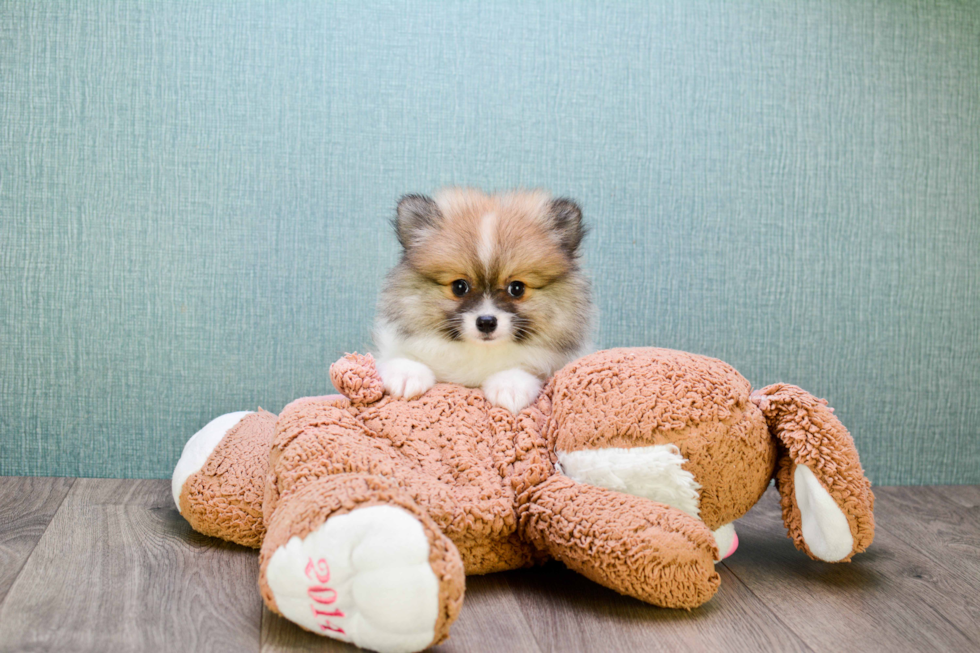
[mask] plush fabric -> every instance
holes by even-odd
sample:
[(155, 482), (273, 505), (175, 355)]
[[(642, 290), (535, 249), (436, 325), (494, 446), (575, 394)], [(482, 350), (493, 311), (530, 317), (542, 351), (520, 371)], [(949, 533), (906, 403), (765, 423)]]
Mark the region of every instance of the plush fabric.
[[(733, 367), (717, 359), (661, 349), (615, 349), (571, 363), (552, 381), (556, 408), (548, 429), (559, 451), (616, 447), (634, 447), (643, 444), (671, 444), (678, 447), (685, 464), (700, 485), (700, 516), (712, 530), (740, 517), (746, 505), (754, 505), (766, 489), (777, 456), (762, 413), (750, 400), (751, 385)], [(631, 383), (622, 383), (623, 370), (629, 370)], [(721, 439), (725, 447), (716, 446)]]
[(193, 528), (205, 534), (234, 541), (246, 546), (259, 547), (265, 533), (262, 508), (264, 481), (268, 466), (268, 453), (277, 416), (265, 411), (260, 410), (246, 416), (231, 428), (211, 453), (203, 467), (184, 482), (179, 494), (178, 506)]
[[(853, 552), (846, 555), (847, 560), (855, 553), (865, 550), (873, 537), (874, 529), (873, 509), (874, 499), (870, 482), (865, 478), (856, 450), (849, 446), (850, 435), (835, 416), (825, 400), (819, 400), (799, 388), (782, 384), (776, 384), (763, 389), (753, 395), (753, 400), (759, 405), (788, 454), (781, 457), (775, 479), (780, 490), (783, 519), (798, 548), (805, 551), (813, 557), (802, 535), (802, 520), (796, 498), (794, 475), (797, 465), (804, 465), (813, 473), (847, 518), (854, 539)], [(859, 505), (867, 509), (854, 510)]]
[[(747, 381), (722, 361), (666, 349), (632, 348), (601, 351), (567, 365), (550, 380), (535, 402), (516, 415), (490, 404), (479, 390), (440, 383), (414, 401), (385, 395), (372, 357), (350, 353), (330, 368), (341, 395), (294, 400), (276, 419), (263, 412), (248, 416), (228, 433), (202, 470), (188, 479), (187, 486), (221, 485), (214, 470), (254, 484), (238, 496), (250, 516), (261, 515), (262, 522), (225, 519), (211, 504), (229, 504), (227, 494), (181, 491), (180, 510), (197, 529), (261, 548), (259, 583), (268, 608), (278, 611), (274, 585), (283, 591), (282, 576), (302, 579), (303, 559), (311, 534), (336, 530), (329, 520), (371, 506), (395, 506), (415, 518), (430, 547), (429, 566), (439, 585), (432, 645), (445, 638), (463, 600), (463, 576), (524, 567), (552, 557), (615, 591), (661, 606), (692, 609), (712, 598), (721, 583), (713, 563), (738, 546), (732, 523), (754, 506), (775, 474), (789, 534), (799, 548), (820, 560), (845, 561), (866, 548), (874, 535), (873, 496), (849, 434), (825, 403), (797, 387), (778, 383), (753, 394)], [(367, 633), (359, 643), (387, 651), (414, 650), (418, 642), (370, 627), (337, 608), (331, 622), (319, 625), (302, 611), (298, 623), (345, 639), (354, 631)], [(559, 461), (605, 454), (603, 473), (566, 477)], [(329, 589), (345, 605), (357, 605), (357, 614), (379, 615), (378, 598), (351, 602), (349, 584)], [(346, 556), (324, 547), (309, 553), (309, 564), (341, 554), (341, 568), (352, 569)], [(797, 492), (787, 474), (796, 466), (814, 473)], [(272, 558), (294, 565), (268, 582)], [(238, 440), (250, 437), (268, 447), (238, 445)], [(344, 541), (339, 549), (357, 551), (358, 543)], [(682, 509), (669, 504), (678, 496), (686, 496)], [(253, 427), (266, 431), (260, 439), (251, 435)], [(408, 592), (396, 583), (392, 592)], [(303, 596), (301, 586), (289, 596)]]
[[(448, 539), (425, 512), (400, 488), (398, 483), (375, 475), (345, 474), (323, 478), (305, 485), (297, 493), (294, 500), (287, 502), (269, 518), (268, 535), (260, 557), (260, 567), (266, 571), (270, 557), (293, 537), (303, 538), (331, 517), (346, 514), (355, 509), (375, 505), (397, 506), (413, 514), (422, 524), (430, 544), (429, 561), (439, 583), (438, 596), (439, 613), (435, 626), (433, 644), (447, 639), (450, 624), (454, 621), (462, 605), (464, 586), (464, 570), (459, 554)], [(280, 612), (264, 572), (259, 583), (261, 593), (270, 610)]]

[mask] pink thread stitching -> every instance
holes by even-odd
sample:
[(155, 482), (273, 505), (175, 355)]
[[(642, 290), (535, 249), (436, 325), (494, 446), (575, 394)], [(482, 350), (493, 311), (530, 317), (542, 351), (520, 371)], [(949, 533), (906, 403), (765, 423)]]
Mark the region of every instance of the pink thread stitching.
[(342, 628), (331, 623), (328, 617), (344, 617), (345, 615), (340, 609), (328, 610), (319, 609), (316, 604), (323, 605), (329, 605), (337, 601), (337, 592), (326, 585), (330, 578), (329, 566), (326, 560), (322, 558), (315, 562), (310, 558), (305, 570), (306, 576), (311, 580), (317, 581), (320, 585), (314, 585), (308, 588), (308, 595), (312, 601), (310, 605), (314, 615), (318, 620), (318, 624), (323, 631), (328, 631), (346, 635)]

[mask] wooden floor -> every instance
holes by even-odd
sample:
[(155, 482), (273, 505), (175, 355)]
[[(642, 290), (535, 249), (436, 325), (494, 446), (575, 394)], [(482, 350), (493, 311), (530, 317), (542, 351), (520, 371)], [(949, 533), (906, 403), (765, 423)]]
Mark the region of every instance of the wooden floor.
[[(691, 612), (659, 609), (616, 594), (556, 565), (468, 579), (464, 608), (441, 651), (533, 651), (561, 653), (579, 651), (980, 651), (980, 486), (876, 488), (877, 537), (870, 550), (850, 564), (832, 565), (810, 561), (786, 539), (772, 490), (737, 526), (741, 548), (719, 566), (723, 585), (714, 600)], [(174, 509), (168, 481), (0, 478), (0, 651), (230, 651), (235, 653), (316, 650), (351, 651), (355, 649), (307, 633), (265, 610), (257, 591), (257, 552), (194, 533)]]

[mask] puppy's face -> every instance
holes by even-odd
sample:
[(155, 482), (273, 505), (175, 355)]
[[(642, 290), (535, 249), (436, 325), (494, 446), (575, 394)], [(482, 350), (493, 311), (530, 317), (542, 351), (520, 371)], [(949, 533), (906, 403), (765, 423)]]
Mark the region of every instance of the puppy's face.
[(401, 263), (389, 277), (386, 293), (397, 321), (403, 328), (435, 331), (447, 339), (489, 346), (505, 342), (522, 343), (545, 339), (559, 349), (578, 345), (580, 338), (573, 322), (589, 304), (588, 285), (579, 275), (575, 257), (584, 232), (579, 208), (569, 200), (555, 199), (540, 191), (489, 195), (473, 190), (450, 189), (437, 194), (434, 199), (422, 196), (407, 196), (399, 202), (396, 230), (405, 252)]

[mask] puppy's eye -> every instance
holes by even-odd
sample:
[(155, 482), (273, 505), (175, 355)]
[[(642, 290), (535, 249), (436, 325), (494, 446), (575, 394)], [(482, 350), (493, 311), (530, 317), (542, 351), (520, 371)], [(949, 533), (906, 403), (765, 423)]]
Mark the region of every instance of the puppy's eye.
[(515, 298), (519, 298), (524, 295), (525, 289), (525, 284), (520, 281), (512, 281), (507, 288), (507, 292), (511, 297)]
[(457, 297), (462, 297), (468, 293), (470, 289), (468, 282), (462, 279), (459, 279), (452, 282), (451, 287), (453, 294)]

